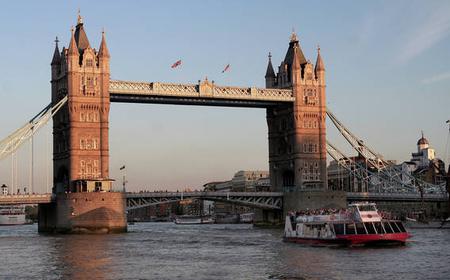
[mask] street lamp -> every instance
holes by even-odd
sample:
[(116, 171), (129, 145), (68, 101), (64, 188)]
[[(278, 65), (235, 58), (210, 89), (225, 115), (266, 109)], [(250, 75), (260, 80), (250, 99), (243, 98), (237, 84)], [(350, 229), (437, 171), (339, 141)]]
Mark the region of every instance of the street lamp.
[(126, 166), (124, 164), (121, 168), (120, 166), (120, 170), (123, 171), (122, 179), (123, 191), (125, 194), (126, 190), (126, 182), (127, 184), (126, 177), (126, 172), (125, 170)]

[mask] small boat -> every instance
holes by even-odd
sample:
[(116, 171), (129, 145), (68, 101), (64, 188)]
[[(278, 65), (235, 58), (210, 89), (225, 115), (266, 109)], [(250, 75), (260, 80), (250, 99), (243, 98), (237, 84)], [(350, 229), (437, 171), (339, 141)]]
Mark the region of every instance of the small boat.
[(240, 218), (239, 214), (216, 214), (215, 217), (215, 223), (220, 224), (235, 224), (239, 223)]
[(254, 219), (254, 213), (252, 212), (248, 212), (250, 213), (246, 213), (240, 214), (240, 223), (253, 223)]
[(0, 208), (0, 225), (22, 225), (27, 223), (25, 209), (25, 205), (1, 205)]
[(214, 219), (210, 216), (198, 216), (186, 215), (182, 215), (184, 216), (179, 216), (175, 218), (174, 222), (176, 223), (174, 224), (181, 224), (185, 225), (194, 224), (212, 224), (214, 223)]
[(295, 215), (291, 214), (286, 217), (284, 236), (284, 241), (289, 242), (315, 244), (338, 244), (351, 246), (352, 245), (404, 245), (406, 241), (410, 236), (401, 221), (383, 219), (376, 207), (375, 203), (355, 203), (350, 205), (347, 210), (332, 213), (306, 214)]

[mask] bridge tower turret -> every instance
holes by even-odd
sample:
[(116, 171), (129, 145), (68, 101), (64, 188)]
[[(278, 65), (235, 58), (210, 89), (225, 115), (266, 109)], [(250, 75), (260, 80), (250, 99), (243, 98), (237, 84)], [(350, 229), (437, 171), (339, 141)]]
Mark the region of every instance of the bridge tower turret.
[(266, 86), (266, 88), (272, 88), (274, 85), (276, 81), (276, 78), (274, 70), (272, 64), (271, 58), (272, 56), (270, 52), (269, 51), (268, 60), (268, 64), (265, 76)]
[(54, 168), (54, 178), (53, 193), (57, 195), (56, 210), (47, 210), (56, 212), (56, 220), (45, 223), (40, 223), (39, 230), (44, 231), (64, 231), (93, 230), (100, 229), (108, 231), (121, 231), (126, 230), (126, 221), (123, 194), (110, 192), (112, 188), (112, 181), (109, 177), (109, 121), (110, 99), (109, 91), (110, 73), (110, 56), (107, 46), (104, 32), (102, 32), (101, 44), (98, 52), (91, 47), (85, 31), (82, 16), (78, 15), (76, 29), (72, 29), (69, 47), (60, 54), (57, 44), (52, 62), (52, 101), (56, 102), (67, 96), (68, 100), (66, 105), (53, 117)]

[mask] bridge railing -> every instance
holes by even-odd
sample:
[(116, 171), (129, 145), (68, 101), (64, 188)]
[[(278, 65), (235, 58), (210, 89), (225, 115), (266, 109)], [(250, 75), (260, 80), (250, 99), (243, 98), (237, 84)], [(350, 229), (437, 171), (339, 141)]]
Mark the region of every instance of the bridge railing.
[(9, 195), (0, 195), (0, 205), (3, 204), (32, 204), (45, 203), (49, 203), (52, 201), (53, 195), (51, 194), (13, 194)]

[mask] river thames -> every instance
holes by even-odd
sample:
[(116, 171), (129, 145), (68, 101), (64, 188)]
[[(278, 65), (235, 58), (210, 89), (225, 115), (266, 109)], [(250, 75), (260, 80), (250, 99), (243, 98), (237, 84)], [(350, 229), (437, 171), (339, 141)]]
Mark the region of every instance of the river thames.
[(389, 248), (344, 248), (314, 247), (281, 242), (282, 230), (255, 229), (250, 225), (177, 225), (170, 223), (141, 223), (129, 226), (129, 232), (125, 234), (101, 235), (43, 235), (37, 233), (37, 225), (0, 227), (0, 248), (1, 254), (0, 279), (447, 279), (450, 272), (450, 230), (412, 230), (413, 237), (406, 246)]

